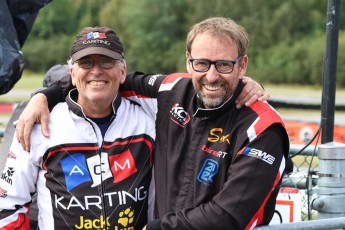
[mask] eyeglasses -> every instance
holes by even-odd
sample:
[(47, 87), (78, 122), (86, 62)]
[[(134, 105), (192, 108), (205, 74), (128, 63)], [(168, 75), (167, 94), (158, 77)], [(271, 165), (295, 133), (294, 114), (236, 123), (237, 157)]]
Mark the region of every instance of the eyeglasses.
[(191, 62), (192, 66), (193, 69), (197, 72), (207, 72), (210, 68), (211, 65), (214, 64), (216, 69), (219, 73), (228, 74), (232, 72), (234, 68), (234, 65), (242, 59), (242, 56), (239, 57), (235, 60), (220, 60), (212, 61), (205, 59), (192, 59), (194, 58), (190, 55), (189, 61)]
[[(76, 61), (74, 62), (77, 63), (80, 68), (85, 69), (90, 69), (94, 67), (95, 63), (91, 58), (83, 58)], [(117, 61), (116, 59), (108, 58), (101, 58), (99, 62), (98, 63), (99, 67), (103, 69), (109, 69), (113, 67)]]

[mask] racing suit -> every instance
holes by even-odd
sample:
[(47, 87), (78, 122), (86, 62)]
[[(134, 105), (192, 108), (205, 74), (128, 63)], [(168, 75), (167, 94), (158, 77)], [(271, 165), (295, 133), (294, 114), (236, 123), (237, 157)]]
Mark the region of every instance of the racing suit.
[(42, 135), (40, 124), (35, 125), (31, 137), (31, 153), (25, 152), (15, 138), (8, 154), (8, 158), (0, 182), (0, 229), (29, 229), (29, 221), (26, 215), (29, 211), (31, 197), (36, 191), (39, 211), (39, 226), (41, 230), (62, 229), (141, 229), (146, 225), (148, 204), (149, 188), (151, 178), (153, 143), (155, 136), (154, 117), (144, 112), (140, 106), (118, 95), (114, 100), (112, 106), (114, 115), (108, 129), (103, 138), (99, 127), (93, 121), (85, 116), (82, 109), (75, 101), (77, 90), (72, 90), (64, 103), (57, 104), (51, 112), (49, 127), (51, 137), (47, 138)]
[[(235, 108), (235, 100), (243, 86), (241, 80), (232, 98), (216, 109), (203, 109), (196, 95), (189, 75), (180, 73), (164, 76), (134, 72), (127, 75), (125, 83), (120, 87), (121, 95), (137, 102), (149, 113), (156, 112), (156, 139), (154, 153), (154, 173), (156, 190), (155, 199), (155, 216), (157, 220), (148, 223), (147, 229), (250, 229), (258, 225), (268, 224), (273, 215), (275, 203), (286, 161), (288, 160), (289, 142), (285, 126), (281, 118), (268, 103), (256, 102), (250, 107), (244, 107), (239, 110)], [(63, 98), (61, 89), (56, 88), (45, 91), (50, 107)]]
[(269, 224), (275, 209), (275, 203), (289, 151), (289, 141), (284, 122), (274, 109), (267, 102), (256, 102), (249, 107), (244, 107), (238, 110), (235, 106), (235, 100), (244, 86), (240, 80), (233, 96), (229, 100), (219, 107), (214, 109), (204, 109), (196, 95), (189, 75), (178, 73), (166, 76), (158, 75), (145, 75), (137, 72), (127, 76), (126, 82), (121, 89), (122, 95), (133, 99), (137, 98), (144, 109), (148, 107), (152, 100), (157, 100), (156, 131), (156, 138), (154, 154), (154, 175), (156, 192), (155, 201), (155, 215), (158, 219), (148, 223), (147, 229), (251, 229), (258, 225)]

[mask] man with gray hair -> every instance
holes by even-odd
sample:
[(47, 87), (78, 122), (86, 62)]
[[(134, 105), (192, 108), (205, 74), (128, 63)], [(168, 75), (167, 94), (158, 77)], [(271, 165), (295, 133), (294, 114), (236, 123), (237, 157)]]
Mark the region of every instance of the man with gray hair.
[(72, 64), (69, 71), (72, 83), (76, 88), (69, 91), (66, 102), (57, 104), (50, 113), (49, 127), (51, 131), (49, 139), (42, 134), (40, 124), (35, 125), (31, 134), (31, 146), (30, 153), (24, 150), (15, 137), (9, 151), (3, 175), (0, 181), (0, 229), (29, 229), (30, 221), (27, 215), (29, 211), (33, 193), (37, 193), (37, 203), (39, 212), (38, 223), (40, 229), (140, 229), (146, 225), (148, 217), (149, 184), (151, 180), (152, 154), (155, 135), (154, 117), (146, 113), (139, 105), (121, 97), (118, 93), (119, 85), (123, 83), (126, 77), (126, 66), (123, 55), (124, 49), (115, 31), (105, 27), (85, 27), (76, 37), (71, 50)]

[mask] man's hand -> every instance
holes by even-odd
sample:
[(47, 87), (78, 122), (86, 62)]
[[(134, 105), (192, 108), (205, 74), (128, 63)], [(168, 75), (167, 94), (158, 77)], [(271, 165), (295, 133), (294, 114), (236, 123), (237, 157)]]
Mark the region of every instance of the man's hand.
[(260, 84), (248, 77), (244, 77), (243, 76), (242, 81), (244, 83), (244, 87), (242, 91), (236, 100), (236, 107), (239, 109), (244, 105), (248, 107), (253, 103), (258, 100), (259, 101), (265, 101), (269, 99), (269, 94), (265, 92), (263, 88)]
[(16, 136), (18, 140), (26, 151), (30, 151), (30, 138), (33, 126), (36, 122), (41, 123), (42, 127), (42, 132), (44, 136), (49, 137), (49, 130), (48, 126), (49, 118), (49, 113), (48, 104), (45, 94), (39, 93), (32, 97), (30, 101), (25, 108), (19, 118), (16, 125)]

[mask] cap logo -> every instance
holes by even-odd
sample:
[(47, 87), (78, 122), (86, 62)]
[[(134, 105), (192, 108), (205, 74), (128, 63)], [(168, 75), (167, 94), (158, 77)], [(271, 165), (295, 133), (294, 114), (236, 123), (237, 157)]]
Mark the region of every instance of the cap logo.
[(97, 40), (100, 39), (105, 39), (107, 38), (105, 33), (93, 32), (91, 32), (87, 34), (87, 40), (83, 41), (84, 46), (85, 45), (89, 44), (93, 44), (97, 43), (100, 44), (111, 45), (109, 41), (105, 40)]
[(106, 34), (105, 33), (95, 32), (91, 32), (87, 34), (87, 39), (96, 39), (98, 38), (102, 39), (106, 38)]
[(71, 56), (73, 61), (79, 60), (81, 58), (88, 55), (99, 54), (107, 56), (114, 59), (122, 59), (124, 58), (123, 54), (124, 50), (123, 46), (119, 38), (115, 32), (109, 28), (105, 27), (86, 27), (80, 31), (76, 37), (71, 49)]

